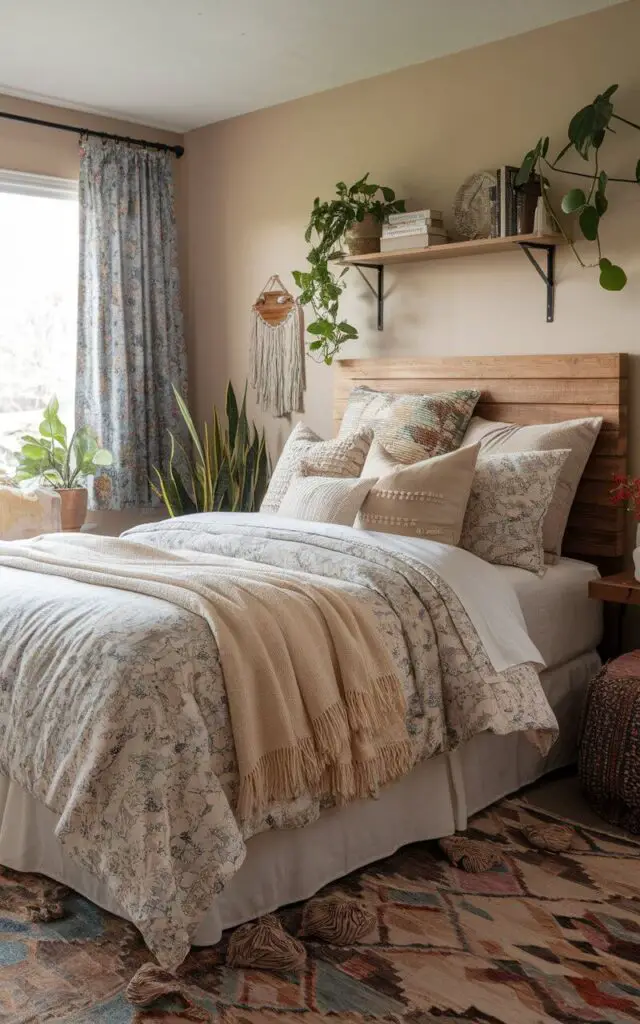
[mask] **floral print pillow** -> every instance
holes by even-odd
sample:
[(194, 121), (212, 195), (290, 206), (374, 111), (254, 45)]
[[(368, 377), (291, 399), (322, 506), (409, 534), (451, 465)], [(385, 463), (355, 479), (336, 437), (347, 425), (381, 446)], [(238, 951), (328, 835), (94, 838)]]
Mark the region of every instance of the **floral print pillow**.
[(463, 525), (460, 546), (493, 564), (522, 567), (539, 575), (544, 575), (543, 522), (554, 494), (558, 476), (570, 451), (564, 450), (506, 453), (479, 457), (477, 464)]

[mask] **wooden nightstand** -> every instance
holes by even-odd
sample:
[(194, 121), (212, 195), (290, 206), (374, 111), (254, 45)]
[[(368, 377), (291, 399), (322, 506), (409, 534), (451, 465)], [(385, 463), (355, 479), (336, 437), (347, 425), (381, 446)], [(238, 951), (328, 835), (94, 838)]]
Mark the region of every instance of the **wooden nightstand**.
[(640, 581), (636, 580), (631, 570), (627, 570), (613, 575), (590, 581), (588, 585), (589, 597), (602, 601), (612, 606), (610, 621), (605, 621), (605, 636), (603, 644), (603, 660), (617, 657), (622, 653), (623, 629), (625, 609), (631, 605), (640, 606)]

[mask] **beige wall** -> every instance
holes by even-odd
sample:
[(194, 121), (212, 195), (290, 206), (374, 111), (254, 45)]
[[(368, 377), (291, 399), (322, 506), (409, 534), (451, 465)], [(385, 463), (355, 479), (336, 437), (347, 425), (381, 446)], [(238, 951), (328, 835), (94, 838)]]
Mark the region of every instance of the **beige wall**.
[[(227, 376), (240, 386), (246, 378), (250, 304), (270, 274), (277, 271), (292, 288), (291, 269), (305, 266), (303, 231), (314, 195), (330, 198), (335, 181), (352, 180), (369, 170), (373, 180), (393, 186), (399, 194), (449, 213), (456, 188), (473, 170), (518, 162), (540, 134), (551, 134), (554, 152), (563, 144), (570, 115), (608, 85), (619, 81), (618, 109), (640, 122), (640, 1), (632, 2), (493, 44), (220, 123), (188, 134), (189, 246), (190, 271), (187, 294), (193, 391), (198, 415), (206, 415), (212, 401), (221, 399)], [(594, 272), (580, 271), (569, 252), (559, 251), (555, 323), (545, 324), (544, 287), (521, 253), (388, 269), (384, 333), (375, 331), (375, 303), (355, 271), (351, 271), (345, 311), (361, 332), (361, 341), (344, 348), (344, 356), (423, 354), (495, 354), (620, 350), (640, 354), (640, 190), (630, 185), (611, 186), (611, 207), (603, 232), (607, 253), (626, 268), (630, 280), (625, 292), (610, 295), (600, 289)], [(306, 421), (324, 435), (331, 431), (332, 371), (309, 363)], [(624, 129), (605, 147), (606, 170), (632, 172), (640, 152), (640, 133)], [(274, 455), (289, 430), (288, 422), (271, 420), (266, 424)], [(640, 471), (640, 445), (634, 444), (634, 465)], [(632, 434), (638, 436), (638, 415), (632, 417)]]
[[(74, 134), (6, 120), (0, 118), (0, 168), (5, 169), (77, 179), (79, 174), (79, 153), (78, 136)], [(165, 142), (172, 145), (184, 144), (182, 136), (130, 123), (26, 101), (0, 95), (0, 109), (7, 112), (129, 136)], [(176, 211), (178, 223), (181, 266), (183, 278), (187, 275), (187, 257), (186, 230), (181, 230), (186, 222), (186, 177), (183, 170), (184, 158), (176, 163)], [(100, 528), (116, 533), (141, 520), (134, 511), (90, 514), (90, 518), (97, 522)]]

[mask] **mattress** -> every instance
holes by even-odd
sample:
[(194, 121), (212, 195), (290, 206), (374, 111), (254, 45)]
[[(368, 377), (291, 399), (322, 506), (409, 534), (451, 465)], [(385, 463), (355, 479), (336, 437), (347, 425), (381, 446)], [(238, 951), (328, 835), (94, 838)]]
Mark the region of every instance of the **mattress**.
[[(365, 800), (323, 812), (318, 820), (303, 829), (267, 831), (248, 841), (246, 861), (212, 905), (193, 939), (196, 945), (216, 944), (223, 930), (272, 911), (278, 907), (308, 898), (323, 886), (357, 868), (384, 857), (407, 843), (437, 838), (465, 828), (469, 815), (536, 780), (544, 773), (575, 761), (577, 729), (588, 682), (601, 665), (597, 654), (593, 650), (561, 666), (541, 673), (541, 683), (560, 724), (560, 737), (545, 759), (521, 733), (499, 736), (487, 733), (478, 735), (451, 754), (441, 755), (418, 765), (409, 775), (384, 789), (378, 800)], [(104, 886), (70, 859), (54, 836), (57, 817), (15, 784), (0, 775), (0, 863), (17, 870), (38, 872), (64, 883), (106, 909), (125, 917)]]
[(547, 567), (544, 576), (540, 577), (524, 569), (505, 566), (497, 567), (500, 573), (513, 587), (519, 600), (529, 636), (540, 652), (548, 668), (562, 665), (584, 653), (595, 649), (601, 643), (603, 627), (602, 603), (588, 598), (588, 582), (600, 575), (597, 568), (589, 563), (562, 557), (558, 564)]

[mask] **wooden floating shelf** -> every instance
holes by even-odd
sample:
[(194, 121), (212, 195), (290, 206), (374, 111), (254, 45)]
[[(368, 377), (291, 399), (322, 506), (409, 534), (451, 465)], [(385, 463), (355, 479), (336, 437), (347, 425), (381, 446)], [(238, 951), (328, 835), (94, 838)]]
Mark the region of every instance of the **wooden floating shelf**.
[(355, 256), (345, 256), (341, 262), (348, 265), (386, 265), (400, 263), (416, 262), (479, 255), (509, 251), (514, 251), (523, 246), (536, 246), (545, 247), (566, 244), (564, 237), (560, 234), (539, 235), (535, 234), (523, 234), (515, 236), (484, 238), (443, 244), (424, 248), (372, 253)]
[[(366, 279), (367, 283), (377, 300), (377, 320), (378, 330), (383, 330), (384, 302), (384, 267), (390, 265), (423, 262), (512, 251), (522, 251), (544, 282), (546, 290), (546, 320), (551, 323), (554, 318), (554, 275), (555, 249), (557, 245), (567, 244), (565, 237), (559, 233), (546, 234), (527, 234), (477, 239), (432, 246), (424, 248), (372, 253), (343, 257), (340, 261), (343, 265), (356, 267), (364, 278), (363, 269), (370, 268), (377, 272), (377, 289)], [(532, 253), (541, 252), (546, 255), (546, 271)]]

